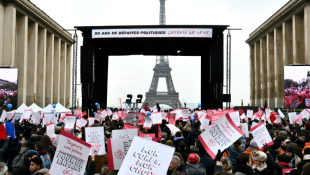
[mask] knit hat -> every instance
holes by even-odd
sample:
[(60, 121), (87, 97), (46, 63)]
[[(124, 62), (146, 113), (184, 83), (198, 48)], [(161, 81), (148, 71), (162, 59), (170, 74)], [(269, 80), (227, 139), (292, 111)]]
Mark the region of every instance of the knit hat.
[(27, 157), (31, 157), (31, 156), (35, 155), (39, 156), (39, 153), (35, 150), (31, 150), (27, 151), (26, 155)]
[(258, 146), (255, 140), (251, 140), (250, 143), (249, 147), (255, 148), (255, 150)]
[(279, 142), (273, 141), (275, 143), (269, 147), (273, 150), (279, 149), (278, 148), (282, 146), (278, 143)]
[(286, 152), (290, 152), (294, 154), (294, 147), (292, 146), (288, 146), (286, 150)]
[(34, 137), (30, 137), (26, 142), (29, 144), (34, 145), (38, 140), (38, 138), (33, 136)]
[(194, 153), (190, 153), (192, 154), (189, 154), (187, 163), (190, 164), (198, 164), (200, 162), (200, 158), (198, 154)]
[(264, 152), (260, 151), (254, 151), (252, 152), (253, 158), (254, 160), (264, 162), (267, 160), (267, 156)]
[(171, 146), (173, 146), (173, 142), (171, 140), (167, 140), (169, 141), (166, 141), (166, 145)]

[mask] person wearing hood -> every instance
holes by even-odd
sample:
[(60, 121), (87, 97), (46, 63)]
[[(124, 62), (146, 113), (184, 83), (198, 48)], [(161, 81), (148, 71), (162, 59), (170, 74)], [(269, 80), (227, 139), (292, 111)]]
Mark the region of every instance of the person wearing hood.
[(178, 147), (179, 143), (182, 142), (182, 141), (186, 143), (186, 148), (187, 152), (189, 150), (189, 146), (188, 142), (184, 138), (181, 132), (182, 131), (179, 131), (175, 133), (175, 138), (173, 140), (173, 144), (176, 149), (177, 152), (181, 152), (180, 151)]
[(188, 143), (190, 146), (195, 145), (195, 139), (198, 139), (198, 137), (201, 133), (201, 131), (199, 131), (200, 126), (200, 122), (195, 122), (193, 125), (193, 129), (194, 127), (193, 131), (188, 134), (186, 139)]
[(251, 162), (251, 166), (255, 165), (254, 164), (254, 160), (252, 154), (253, 151), (257, 151), (257, 148), (258, 146), (255, 140), (251, 140), (250, 143), (249, 147), (244, 151), (244, 153), (248, 153), (250, 156)]
[(290, 168), (294, 168), (296, 167), (297, 169), (297, 164), (301, 162), (301, 159), (296, 155), (294, 151), (294, 147), (292, 146), (288, 146), (286, 150), (286, 151), (285, 155), (289, 157), (290, 159), (289, 166)]
[(254, 172), (252, 168), (250, 166), (250, 159), (249, 157), (250, 155), (246, 153), (242, 153), (238, 155), (236, 159), (236, 163), (237, 163), (233, 169), (233, 173), (236, 175), (258, 175), (258, 174)]
[(267, 156), (264, 152), (260, 151), (253, 151), (252, 156), (253, 154), (254, 163), (252, 167), (252, 168), (256, 174), (262, 175), (269, 174), (269, 169), (267, 168), (266, 159), (267, 161)]
[(190, 155), (189, 153), (187, 164), (185, 168), (185, 175), (206, 175), (206, 171), (203, 165), (198, 163), (200, 163), (200, 158), (198, 154), (192, 153)]
[(245, 150), (245, 146), (246, 138), (244, 134), (242, 137), (241, 135), (241, 138), (236, 141), (231, 145), (228, 147), (229, 157), (233, 167), (235, 167), (237, 164), (236, 160), (237, 156), (244, 152)]
[(33, 150), (30, 150), (26, 152), (25, 158), (23, 163), (23, 167), (22, 165), (20, 172), (20, 175), (29, 175), (30, 173), (30, 168), (29, 170), (30, 164), (31, 159), (35, 157), (39, 157), (39, 153), (37, 151)]
[(297, 165), (297, 170), (301, 172), (302, 171), (302, 167), (307, 163), (310, 163), (310, 148), (306, 148), (304, 151), (304, 155), (305, 154), (302, 161)]
[(226, 157), (223, 157), (220, 159), (221, 160), (216, 162), (216, 166), (214, 167), (214, 171), (215, 173), (222, 172), (232, 173), (232, 166), (230, 162), (230, 159)]

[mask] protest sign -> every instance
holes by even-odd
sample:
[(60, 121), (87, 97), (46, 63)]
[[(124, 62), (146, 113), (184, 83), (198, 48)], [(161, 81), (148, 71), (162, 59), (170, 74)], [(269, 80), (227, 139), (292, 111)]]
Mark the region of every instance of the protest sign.
[(235, 112), (230, 112), (228, 113), (230, 116), (232, 120), (235, 124), (236, 126), (240, 126), (240, 122), (239, 111), (233, 111)]
[(141, 133), (140, 132), (139, 137), (146, 138), (150, 138), (148, 139), (156, 142), (157, 142), (157, 138), (156, 138), (154, 133)]
[(105, 120), (106, 116), (108, 115), (106, 111), (104, 110), (102, 111), (101, 112), (101, 120)]
[(252, 119), (253, 115), (253, 110), (251, 110), (247, 109), (247, 118), (248, 118)]
[(204, 118), (206, 117), (201, 117), (199, 120), (201, 124), (200, 127), (201, 129), (205, 129), (205, 130), (209, 127), (210, 121), (211, 120)]
[(288, 113), (290, 124), (295, 124), (295, 121), (297, 117), (296, 114), (296, 112), (292, 112)]
[(132, 126), (129, 124), (124, 124), (123, 129), (135, 129), (137, 132), (137, 136), (139, 134), (140, 128)]
[(155, 124), (153, 125), (158, 124), (162, 124), (162, 116), (161, 112), (153, 112), (151, 116), (152, 120), (152, 124)]
[(91, 145), (80, 139), (70, 134), (65, 131), (61, 131), (59, 135), (59, 138), (56, 151), (55, 154), (50, 171), (49, 172), (50, 175), (79, 175), (84, 174), (84, 173), (88, 159), (91, 146)]
[(82, 117), (83, 118), (77, 119), (76, 123), (76, 127), (78, 130), (82, 130), (80, 129), (85, 126), (87, 124), (87, 120), (86, 119)]
[(4, 109), (2, 112), (0, 121), (3, 122), (5, 121), (7, 113)]
[(89, 126), (93, 125), (94, 123), (94, 117), (88, 117)]
[(65, 130), (69, 130), (73, 129), (75, 122), (75, 116), (67, 116), (66, 119), (65, 129), (64, 127)]
[(173, 113), (176, 114), (175, 119), (176, 120), (182, 120), (182, 110), (181, 109), (177, 109), (172, 111), (169, 113)]
[(181, 108), (182, 112), (182, 116), (183, 120), (188, 120), (190, 115), (189, 108)]
[(243, 119), (241, 120), (246, 119), (246, 117), (244, 113), (240, 116), (240, 119)]
[(264, 144), (268, 144), (268, 146), (274, 145), (273, 144), (273, 142), (271, 137), (267, 129), (264, 124), (265, 123), (261, 123), (255, 126), (256, 127), (251, 128), (251, 132), (260, 150), (261, 149), (262, 149), (264, 145)]
[(278, 111), (278, 112), (281, 117), (282, 118), (286, 117), (285, 116), (279, 108)]
[(244, 134), (233, 122), (228, 114), (226, 114), (226, 115), (222, 117), (215, 123), (211, 126), (204, 132), (198, 136), (199, 139), (206, 150), (210, 156), (214, 159), (215, 159), (217, 153), (219, 148), (222, 152), (223, 151), (231, 145), (237, 140)]
[(15, 114), (15, 111), (13, 111), (10, 116), (9, 120), (13, 120), (12, 119)]
[(168, 124), (165, 125), (170, 129), (170, 130), (173, 135), (175, 135), (176, 131), (177, 132), (181, 130), (174, 125)]
[(141, 113), (141, 111), (138, 115), (138, 125), (140, 126), (144, 124), (144, 113)]
[(256, 122), (252, 122), (251, 128), (255, 127), (255, 126), (259, 124)]
[(50, 123), (46, 125), (46, 133), (50, 138), (54, 133), (55, 135), (55, 124), (54, 123)]
[(24, 113), (23, 120), (27, 120), (28, 121), (29, 120), (32, 113), (32, 110), (28, 110), (28, 108)]
[(276, 120), (273, 122), (276, 124), (281, 124), (281, 116), (280, 115), (276, 115)]
[(159, 124), (158, 126), (158, 141), (160, 142), (163, 134), (161, 128)]
[(168, 118), (168, 123), (172, 125), (175, 125), (175, 118), (176, 114), (174, 113), (169, 113)]
[(41, 117), (40, 113), (37, 112), (36, 111), (32, 117), (33, 123), (36, 124), (40, 124), (40, 117)]
[(128, 114), (124, 117), (123, 122), (126, 123), (132, 123), (133, 120), (137, 117), (137, 113), (133, 112), (128, 112), (130, 113), (126, 113)]
[(308, 120), (309, 118), (310, 113), (309, 112), (307, 109), (305, 109), (299, 114), (302, 116), (303, 120), (304, 118)]
[(241, 131), (244, 133), (246, 137), (250, 137), (249, 136), (248, 123), (241, 123), (239, 124), (243, 127), (241, 127)]
[(212, 114), (208, 119), (212, 120), (211, 121), (211, 125), (212, 125), (218, 121), (220, 119), (226, 115), (226, 114), (222, 112), (219, 112)]
[(98, 155), (102, 155), (106, 154), (105, 147), (104, 129), (104, 127), (88, 127), (86, 128), (85, 129), (85, 134), (86, 142), (90, 144), (91, 145), (91, 149), (89, 153), (89, 155), (93, 155), (91, 154)]
[(109, 116), (113, 114), (111, 110), (109, 109), (106, 110), (107, 115), (109, 115)]
[(129, 148), (131, 145), (133, 138), (108, 138), (107, 140), (108, 162), (109, 170), (119, 170), (121, 166)]
[(132, 138), (140, 133), (137, 132), (137, 129), (121, 129), (119, 130), (112, 130), (112, 138)]
[(151, 129), (152, 124), (152, 120), (149, 116), (145, 115), (144, 118), (145, 122), (144, 120), (143, 128)]
[(166, 174), (174, 152), (175, 148), (165, 145), (159, 143), (155, 143), (149, 140), (136, 136), (135, 136), (125, 158), (119, 171), (118, 174), (125, 175), (136, 175), (145, 174), (162, 175)]
[(60, 118), (63, 122), (66, 117), (66, 113), (61, 113), (61, 114)]
[(118, 113), (116, 112), (114, 112), (112, 118), (114, 120), (118, 120), (119, 118)]

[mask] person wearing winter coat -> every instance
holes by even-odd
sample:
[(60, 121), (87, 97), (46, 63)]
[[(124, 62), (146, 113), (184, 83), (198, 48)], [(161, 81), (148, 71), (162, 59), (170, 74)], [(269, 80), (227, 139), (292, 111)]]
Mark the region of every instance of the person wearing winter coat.
[(12, 162), (17, 155), (18, 155), (21, 150), (22, 146), (22, 144), (25, 140), (26, 139), (22, 136), (17, 136), (12, 143), (12, 145), (10, 146), (8, 158), (8, 164), (7, 162), (9, 170), (12, 171), (12, 167), (11, 167)]
[(251, 162), (251, 166), (255, 165), (254, 164), (254, 160), (252, 154), (253, 151), (257, 151), (257, 148), (258, 146), (255, 140), (251, 140), (250, 143), (249, 147), (244, 151), (244, 153), (248, 153), (250, 156)]
[(231, 145), (228, 147), (229, 157), (232, 165), (234, 168), (237, 164), (237, 161), (236, 160), (237, 156), (244, 152), (245, 150), (245, 145), (246, 139), (244, 134), (241, 138), (236, 141)]
[(201, 164), (200, 163), (200, 158), (198, 154), (192, 153), (190, 155), (189, 153), (187, 164), (185, 168), (185, 175), (206, 175), (206, 171), (203, 165)]
[(199, 131), (200, 126), (200, 122), (196, 122), (193, 124), (194, 130), (188, 134), (186, 140), (190, 146), (193, 145), (195, 145), (195, 139), (198, 139), (198, 137), (201, 133), (201, 131)]
[(269, 174), (269, 169), (267, 168), (266, 159), (267, 161), (267, 156), (264, 152), (260, 151), (255, 151), (251, 154), (253, 155), (254, 163), (252, 167), (252, 168), (256, 174), (262, 175)]
[(306, 148), (304, 151), (304, 155), (305, 154), (302, 161), (297, 165), (297, 170), (301, 172), (302, 172), (302, 168), (306, 163), (310, 163), (310, 148)]
[(181, 175), (183, 171), (183, 166), (181, 164), (180, 160), (178, 156), (173, 156), (170, 163), (167, 173), (167, 175)]
[(198, 154), (200, 158), (200, 164), (204, 165), (206, 172), (206, 174), (213, 174), (214, 172), (214, 166), (215, 162), (214, 161), (207, 152), (201, 143), (198, 144), (199, 152)]
[(236, 159), (236, 164), (234, 168), (233, 169), (233, 173), (236, 175), (258, 175), (258, 174), (254, 172), (252, 168), (250, 166), (250, 157), (249, 157), (250, 155), (246, 153), (242, 153), (238, 155)]
[(267, 156), (267, 167), (273, 167), (274, 169), (274, 173), (272, 174), (277, 175), (281, 175), (283, 174), (282, 170), (285, 169), (289, 168), (289, 166), (290, 158), (287, 156), (283, 154), (278, 154), (276, 157), (276, 161), (274, 160), (272, 156), (269, 152), (269, 151), (266, 152)]
[(223, 157), (220, 159), (221, 160), (216, 162), (216, 166), (214, 167), (214, 171), (215, 173), (219, 172), (223, 172), (232, 173), (232, 166), (230, 162), (230, 159), (226, 157)]
[(0, 162), (4, 162), (3, 157), (4, 152), (6, 151), (9, 143), (9, 138), (8, 136), (5, 140), (5, 142), (3, 146), (0, 150)]
[(296, 155), (294, 151), (294, 147), (292, 146), (288, 146), (290, 147), (287, 147), (285, 155), (286, 155), (290, 158), (289, 167), (292, 168), (297, 168), (298, 163), (302, 162), (301, 161), (301, 159)]

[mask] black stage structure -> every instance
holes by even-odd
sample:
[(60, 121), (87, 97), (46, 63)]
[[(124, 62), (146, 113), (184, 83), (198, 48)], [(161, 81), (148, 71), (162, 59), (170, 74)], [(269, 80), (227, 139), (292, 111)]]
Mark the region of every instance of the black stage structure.
[[(223, 94), (224, 61), (223, 49), (224, 41), (223, 31), (227, 29), (228, 25), (144, 25), (139, 26), (76, 26), (75, 28), (82, 32), (83, 40), (83, 46), (81, 46), (81, 67), (82, 99), (82, 107), (84, 111), (96, 102), (100, 103), (102, 108), (107, 108), (108, 79), (108, 69), (113, 69), (113, 67), (108, 67), (109, 56), (132, 55), (145, 55), (192, 56), (201, 56), (201, 109), (208, 109), (222, 108), (224, 102), (230, 101), (230, 94)], [(133, 29), (181, 29), (212, 29), (212, 38), (175, 37), (161, 37), (139, 38), (92, 38), (92, 31), (100, 29), (105, 30), (109, 29), (114, 30), (118, 29), (122, 30)], [(140, 92), (142, 93), (148, 90), (146, 89)], [(191, 92), (182, 92), (186, 94)], [(151, 82), (152, 77), (149, 78)]]

